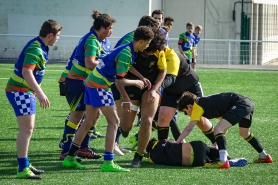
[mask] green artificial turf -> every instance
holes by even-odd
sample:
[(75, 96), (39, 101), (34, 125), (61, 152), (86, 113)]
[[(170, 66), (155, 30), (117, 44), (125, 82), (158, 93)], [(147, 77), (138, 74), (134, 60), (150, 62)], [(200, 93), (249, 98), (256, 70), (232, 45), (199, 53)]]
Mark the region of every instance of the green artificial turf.
[[(234, 70), (226, 69), (197, 69), (205, 95), (230, 91), (242, 94), (250, 98), (255, 104), (255, 111), (251, 128), (251, 132), (257, 137), (267, 152), (271, 154), (274, 161), (274, 164), (254, 164), (252, 160), (259, 156), (254, 149), (238, 134), (238, 126), (231, 127), (227, 135), (227, 148), (230, 156), (235, 157), (245, 157), (248, 161), (248, 165), (244, 167), (235, 167), (228, 169), (206, 169), (202, 167), (192, 168), (167, 166), (150, 164), (147, 159), (143, 160), (142, 167), (138, 169), (133, 169), (128, 173), (115, 173), (101, 172), (100, 167), (102, 163), (102, 159), (96, 160), (83, 160), (82, 164), (86, 166), (85, 170), (67, 169), (63, 168), (59, 159), (60, 150), (58, 144), (62, 136), (64, 121), (69, 111), (65, 97), (59, 97), (58, 80), (65, 66), (56, 64), (48, 65), (42, 87), (44, 91), (51, 103), (50, 109), (43, 110), (37, 105), (36, 126), (30, 143), (29, 154), (29, 159), (33, 166), (40, 168), (45, 170), (45, 174), (42, 175), (43, 179), (39, 181), (29, 180), (19, 180), (15, 178), (17, 163), (16, 144), (15, 144), (18, 128), (15, 116), (13, 110), (6, 97), (5, 90), (6, 83), (12, 72), (13, 64), (0, 64), (0, 87), (1, 91), (0, 100), (1, 133), (0, 142), (0, 184), (70, 184), (74, 185), (79, 184), (152, 184), (168, 184), (257, 184), (278, 184), (277, 142), (278, 106), (278, 80), (277, 71)], [(128, 167), (135, 153), (131, 153), (124, 156), (115, 156), (115, 161), (123, 167)], [(201, 140), (208, 144), (208, 139), (202, 134), (200, 130), (196, 127), (188, 137), (186, 141), (197, 140)], [(99, 153), (103, 153), (104, 149), (104, 139), (95, 139), (90, 142), (91, 147), (95, 147)], [(180, 114), (178, 118), (178, 123), (181, 130), (185, 127), (189, 120), (187, 116)], [(97, 126), (97, 130), (105, 133), (107, 124), (103, 115), (100, 120)], [(120, 145), (125, 148), (130, 148), (131, 146), (127, 139), (120, 137)], [(138, 131), (139, 127), (135, 126), (131, 132), (130, 136), (134, 134)], [(211, 120), (215, 126), (218, 120)], [(156, 138), (156, 131), (152, 134)]]

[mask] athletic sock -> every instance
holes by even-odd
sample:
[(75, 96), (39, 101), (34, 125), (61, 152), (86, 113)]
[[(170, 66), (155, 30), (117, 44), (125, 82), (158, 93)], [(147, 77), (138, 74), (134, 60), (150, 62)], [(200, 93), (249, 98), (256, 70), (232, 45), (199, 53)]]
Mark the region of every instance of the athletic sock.
[(28, 157), (24, 157), (26, 158), (17, 158), (18, 164), (19, 165), (18, 172), (22, 172), (24, 168), (29, 167), (30, 164), (29, 163)]
[(158, 133), (158, 140), (168, 139), (166, 138), (168, 138), (169, 130), (169, 126), (165, 127), (162, 127), (158, 126), (158, 131), (157, 129)]
[(210, 129), (207, 131), (203, 132), (203, 133), (211, 142), (213, 145), (215, 143), (214, 128), (212, 125), (211, 129)]
[(250, 133), (250, 135), (246, 138), (244, 139), (249, 143), (250, 143), (253, 148), (259, 153), (261, 153), (263, 150), (263, 148), (258, 140), (254, 135)]
[(219, 150), (219, 160), (224, 163), (226, 162), (227, 158), (227, 151), (223, 149), (221, 150)]
[[(215, 138), (216, 142), (218, 146), (219, 151), (220, 159), (223, 163), (224, 162), (227, 160), (226, 143), (225, 133), (224, 135), (224, 133), (220, 133), (216, 135)], [(220, 152), (221, 150), (222, 152), (221, 154)], [(225, 156), (226, 158), (224, 158)]]
[(267, 153), (263, 150), (260, 154), (259, 152), (260, 158), (265, 159), (267, 157)]
[(65, 121), (64, 127), (65, 126), (66, 126), (70, 118), (70, 113), (69, 113), (66, 118)]
[(113, 152), (109, 152), (105, 151), (104, 154), (104, 161), (113, 161), (114, 159), (114, 153)]
[(74, 157), (75, 156), (77, 151), (78, 151), (80, 147), (81, 146), (73, 142), (71, 147), (68, 153), (68, 156), (70, 156)]
[(175, 120), (174, 121), (174, 117), (170, 122), (171, 131), (174, 138), (176, 141), (178, 139), (181, 133), (181, 132)]
[(82, 142), (80, 147), (81, 149), (88, 148), (89, 148), (90, 138), (90, 132), (88, 132), (85, 136), (85, 137)]
[[(69, 113), (66, 118), (64, 124), (64, 131), (65, 129), (65, 128), (68, 122), (70, 117), (70, 113)], [(64, 136), (65, 132), (63, 132), (62, 142), (63, 140), (64, 142), (65, 134)]]
[(66, 153), (68, 152), (70, 148), (74, 137), (77, 129), (78, 127), (79, 126), (70, 121), (68, 121), (67, 125), (65, 127), (64, 132), (64, 136), (63, 141), (64, 139), (64, 144), (63, 148), (62, 153)]

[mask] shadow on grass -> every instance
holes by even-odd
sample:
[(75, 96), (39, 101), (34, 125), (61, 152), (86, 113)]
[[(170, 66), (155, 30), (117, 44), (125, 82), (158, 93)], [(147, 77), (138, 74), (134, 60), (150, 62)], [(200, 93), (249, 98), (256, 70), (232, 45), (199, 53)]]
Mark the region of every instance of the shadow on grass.
[(51, 111), (55, 111), (56, 112), (60, 111), (61, 112), (68, 111), (69, 113), (69, 110), (67, 109), (63, 110), (59, 109), (51, 109)]
[[(65, 128), (60, 126), (58, 127), (54, 127), (40, 126), (35, 126), (35, 130), (38, 129), (63, 129)], [(18, 130), (18, 128), (9, 128), (7, 129), (14, 130)]]
[(35, 129), (63, 129), (65, 128), (60, 126), (58, 127), (50, 127), (44, 126), (46, 127), (42, 126), (36, 126)]

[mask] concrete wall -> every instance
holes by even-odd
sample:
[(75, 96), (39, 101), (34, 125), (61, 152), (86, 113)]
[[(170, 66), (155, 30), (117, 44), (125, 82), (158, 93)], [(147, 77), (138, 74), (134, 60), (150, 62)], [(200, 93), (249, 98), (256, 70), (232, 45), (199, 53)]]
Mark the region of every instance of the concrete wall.
[[(236, 4), (236, 21), (234, 25), (233, 16), (234, 3), (239, 0), (231, 0), (227, 1), (219, 0), (197, 0), (188, 2), (184, 0), (178, 0), (172, 1), (168, 0), (164, 0), (165, 7), (164, 12), (165, 16), (172, 16), (175, 20), (174, 25), (170, 33), (170, 37), (175, 38), (179, 36), (179, 34), (185, 31), (187, 22), (192, 22), (196, 25), (202, 25), (204, 29), (202, 34), (202, 38), (209, 39), (238, 39), (240, 32), (240, 22), (241, 4), (239, 3)], [(245, 11), (251, 13), (250, 5), (245, 5)], [(234, 27), (236, 24), (236, 31), (234, 32)], [(236, 38), (233, 37), (236, 32)]]
[[(94, 20), (91, 18), (92, 10), (96, 9), (103, 13), (107, 13), (116, 18), (117, 22), (114, 26), (113, 36), (120, 37), (132, 30), (136, 27), (139, 20), (143, 15), (151, 14), (154, 9), (162, 9), (164, 12), (164, 16), (172, 16), (175, 20), (174, 26), (170, 33), (170, 37), (175, 38), (181, 33), (185, 31), (185, 27), (186, 23), (192, 21), (196, 25), (201, 24), (204, 28), (201, 38), (212, 39), (229, 39), (233, 38), (233, 31), (234, 23), (232, 20), (232, 12), (235, 0), (224, 1), (222, 0), (196, 0), (189, 3), (185, 0), (97, 0), (50, 0), (46, 1), (30, 0), (2, 0), (0, 3), (0, 34), (38, 34), (40, 26), (45, 20), (50, 18), (56, 20), (61, 23), (64, 28), (62, 34), (65, 35), (83, 35), (89, 30)], [(240, 29), (240, 16), (241, 6), (237, 3), (237, 35)]]
[(0, 34), (38, 34), (40, 27), (44, 21), (51, 18), (62, 24), (63, 28), (62, 35), (83, 35), (89, 30), (92, 25), (93, 21), (91, 17), (92, 11), (96, 9), (103, 13), (107, 13), (116, 18), (117, 22), (114, 26), (114, 30), (115, 36), (121, 36), (137, 27), (137, 25), (140, 18), (144, 15), (149, 15), (149, 3), (146, 3), (146, 0), (77, 0), (49, 0), (45, 1), (39, 0), (0, 0)]

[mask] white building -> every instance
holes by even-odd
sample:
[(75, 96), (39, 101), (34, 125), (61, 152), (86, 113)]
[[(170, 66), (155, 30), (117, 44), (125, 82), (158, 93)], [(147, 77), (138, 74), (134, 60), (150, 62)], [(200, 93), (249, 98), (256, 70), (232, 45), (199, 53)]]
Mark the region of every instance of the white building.
[[(57, 44), (50, 58), (60, 60), (58, 59), (66, 60), (69, 56), (80, 37), (88, 32), (93, 22), (91, 15), (93, 10), (96, 9), (103, 13), (107, 13), (114, 17), (117, 21), (114, 25), (113, 33), (111, 41), (115, 43), (119, 37), (136, 28), (139, 20), (144, 15), (151, 15), (152, 10), (161, 9), (164, 13), (164, 17), (170, 16), (175, 19), (174, 25), (170, 33), (171, 42), (170, 47), (176, 47), (179, 34), (185, 31), (185, 26), (187, 22), (192, 22), (196, 25), (202, 25), (204, 29), (201, 36), (203, 40), (198, 47), (198, 52), (203, 54), (203, 57), (212, 51), (206, 51), (206, 44), (209, 49), (214, 45), (214, 52), (219, 56), (219, 48), (226, 48), (223, 54), (223, 58), (218, 61), (226, 60), (228, 45), (226, 40), (220, 44), (205, 39), (239, 40), (241, 31), (241, 20), (242, 2), (244, 2), (243, 6), (243, 10), (250, 22), (249, 36), (246, 40), (278, 40), (278, 30), (277, 26), (278, 10), (278, 1), (264, 0), (193, 0), (89, 0), (50, 0), (46, 1), (40, 0), (0, 0), (0, 34), (5, 34), (38, 35), (41, 24), (48, 19), (53, 19), (59, 22), (63, 27), (61, 40)], [(265, 43), (263, 44), (254, 42), (248, 46), (244, 55), (248, 53), (250, 64), (262, 64), (278, 57), (272, 53), (277, 53), (277, 43)], [(0, 45), (0, 58), (16, 58), (23, 46), (31, 37), (2, 36)], [(231, 50), (228, 51), (231, 56), (232, 63), (239, 60), (239, 55), (242, 55), (238, 48), (243, 46), (238, 42), (231, 45)], [(78, 37), (65, 37), (70, 35)], [(211, 60), (216, 60), (210, 58), (207, 62)]]

